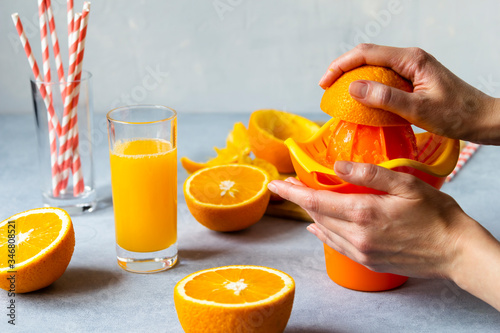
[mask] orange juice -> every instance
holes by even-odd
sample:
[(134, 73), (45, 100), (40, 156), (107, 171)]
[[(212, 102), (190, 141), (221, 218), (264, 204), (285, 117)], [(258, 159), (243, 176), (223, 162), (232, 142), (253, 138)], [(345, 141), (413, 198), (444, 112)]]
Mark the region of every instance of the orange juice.
[(114, 148), (110, 153), (112, 188), (117, 245), (128, 251), (139, 252), (150, 252), (163, 250), (174, 244), (177, 239), (177, 151), (169, 141), (155, 139), (136, 139), (136, 140), (116, 142)]

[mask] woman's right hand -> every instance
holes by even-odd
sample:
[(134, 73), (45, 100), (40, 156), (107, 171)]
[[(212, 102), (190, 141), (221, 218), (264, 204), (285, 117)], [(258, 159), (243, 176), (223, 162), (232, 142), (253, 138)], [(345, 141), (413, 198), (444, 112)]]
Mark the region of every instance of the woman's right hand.
[(367, 44), (360, 44), (332, 62), (319, 84), (325, 89), (332, 85), (343, 73), (360, 66), (367, 64), (387, 67), (392, 69), (412, 82), (414, 89), (413, 93), (409, 93), (372, 81), (359, 80), (351, 83), (349, 90), (352, 97), (361, 103), (369, 106), (384, 109), (398, 114), (414, 124), (430, 132), (456, 139), (461, 139), (484, 144), (500, 144), (500, 102), (476, 89), (459, 78), (446, 68), (431, 55), (418, 48), (399, 48)]

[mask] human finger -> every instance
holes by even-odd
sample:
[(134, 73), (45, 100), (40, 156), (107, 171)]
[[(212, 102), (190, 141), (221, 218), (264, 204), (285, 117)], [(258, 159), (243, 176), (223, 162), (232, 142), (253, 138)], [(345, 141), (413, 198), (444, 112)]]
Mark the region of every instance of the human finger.
[(407, 198), (418, 198), (417, 192), (425, 190), (428, 185), (419, 179), (411, 175), (387, 169), (380, 166), (368, 163), (358, 163), (347, 161), (337, 161), (334, 166), (335, 173), (343, 180), (352, 184), (370, 188), (390, 194)]
[(285, 181), (298, 186), (303, 186), (305, 187), (306, 185), (296, 178), (294, 177), (288, 177)]
[(351, 50), (345, 53), (333, 61), (319, 83), (322, 88), (326, 89), (330, 86), (344, 73), (360, 66), (365, 65), (377, 65), (391, 68), (400, 74), (406, 77), (403, 65), (401, 59), (405, 58), (406, 54), (408, 51), (403, 48), (399, 48), (372, 44), (360, 44)]
[(390, 111), (399, 115), (413, 123), (415, 122), (413, 108), (411, 107), (418, 104), (417, 99), (421, 98), (419, 94), (407, 92), (375, 81), (363, 80), (359, 80), (351, 83), (349, 87), (349, 93), (354, 99), (367, 106)]
[(348, 194), (341, 194), (336, 192), (316, 190), (303, 186), (294, 185), (288, 182), (278, 180), (274, 180), (268, 184), (268, 189), (285, 199), (295, 203), (307, 211), (311, 213), (328, 216), (342, 220), (349, 221), (351, 220), (353, 208), (357, 205), (354, 202), (354, 195)]
[(328, 246), (332, 248), (338, 252), (349, 257), (354, 258), (354, 254), (358, 251), (351, 243), (342, 237), (315, 223), (313, 223), (307, 227), (307, 230), (312, 233), (321, 241)]

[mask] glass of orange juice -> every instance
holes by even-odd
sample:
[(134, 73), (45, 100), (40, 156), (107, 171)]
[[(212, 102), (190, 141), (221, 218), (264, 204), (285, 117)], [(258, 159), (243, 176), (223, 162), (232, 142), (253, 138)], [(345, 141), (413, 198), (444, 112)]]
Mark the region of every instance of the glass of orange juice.
[(175, 110), (164, 106), (152, 105), (122, 106), (107, 113), (113, 203), (114, 209), (117, 258), (118, 264), (127, 271), (142, 273), (151, 273), (165, 270), (174, 266), (177, 260), (177, 114)]

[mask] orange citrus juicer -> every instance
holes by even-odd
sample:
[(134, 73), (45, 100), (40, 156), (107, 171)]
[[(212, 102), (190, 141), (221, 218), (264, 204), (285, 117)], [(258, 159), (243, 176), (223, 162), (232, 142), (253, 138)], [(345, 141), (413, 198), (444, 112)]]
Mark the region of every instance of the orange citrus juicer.
[[(347, 160), (373, 163), (391, 170), (411, 174), (439, 189), (443, 184), (447, 175), (452, 172), (457, 162), (460, 148), (459, 141), (426, 132), (413, 135), (413, 131), (406, 120), (390, 112), (365, 106), (353, 99), (348, 92), (350, 83), (357, 80), (373, 80), (409, 92), (413, 90), (412, 85), (390, 69), (377, 66), (363, 66), (345, 73), (324, 93), (321, 103), (321, 109), (334, 118), (325, 124), (311, 138), (304, 142), (297, 142), (291, 138), (285, 141), (295, 171), (299, 179), (307, 186), (319, 190), (327, 190), (342, 193), (360, 193), (383, 194), (383, 192), (345, 182), (335, 175), (333, 168), (334, 160)], [(406, 281), (408, 277), (387, 273), (374, 272), (332, 249), (325, 244), (324, 248), (327, 273), (332, 280), (343, 287), (363, 291), (381, 291), (398, 287)]]
[[(329, 190), (341, 193), (373, 193), (374, 189), (369, 189), (342, 181), (338, 178), (333, 170), (318, 162), (320, 156), (327, 147), (330, 134), (329, 129), (338, 119), (333, 118), (322, 126), (320, 130), (307, 141), (303, 142), (296, 142), (292, 139), (286, 139), (285, 144), (289, 150), (293, 166), (299, 179), (309, 187), (320, 190)], [(414, 134), (417, 141), (417, 160), (399, 158), (383, 162), (377, 165), (393, 170), (413, 174), (438, 189), (442, 186), (447, 175), (453, 171), (459, 156), (459, 140), (455, 140), (436, 135), (428, 132)]]
[[(319, 131), (306, 142), (296, 142), (292, 139), (286, 139), (285, 144), (289, 149), (293, 165), (299, 179), (309, 187), (319, 190), (328, 190), (343, 193), (371, 193), (378, 194), (382, 192), (341, 181), (335, 174), (333, 170), (319, 163), (318, 158), (326, 149), (330, 134), (329, 130), (332, 125), (339, 120), (333, 118), (321, 127)], [(438, 189), (442, 186), (447, 175), (452, 172), (457, 162), (459, 154), (459, 141), (426, 132), (416, 134), (417, 148), (417, 159), (413, 160), (405, 158), (399, 158), (383, 162), (377, 165), (393, 170), (408, 173), (417, 177)], [(374, 272), (332, 249), (324, 244), (326, 266), (329, 277), (338, 284), (346, 288), (363, 291), (380, 291), (392, 289), (406, 282), (407, 277), (388, 273), (380, 273)]]

